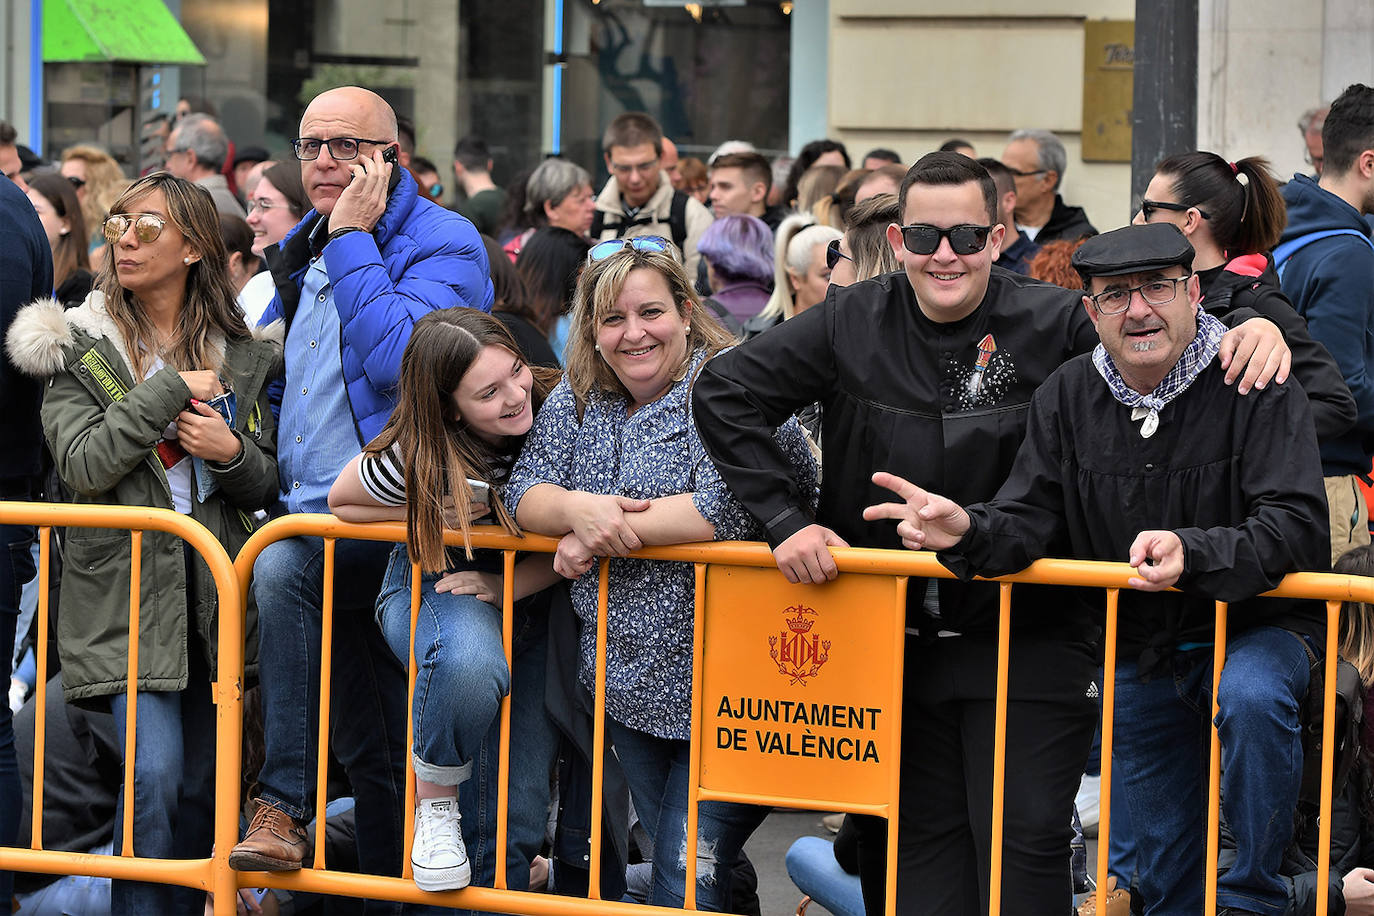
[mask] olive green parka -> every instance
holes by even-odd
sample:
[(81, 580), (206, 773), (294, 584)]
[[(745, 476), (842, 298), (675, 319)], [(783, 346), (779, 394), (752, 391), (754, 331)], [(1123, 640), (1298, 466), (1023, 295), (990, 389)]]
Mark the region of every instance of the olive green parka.
[[(129, 354), (98, 290), (77, 307), (64, 312), (57, 302), (43, 299), (20, 310), (7, 336), (6, 347), (12, 362), (24, 373), (46, 379), (42, 411), (43, 429), (60, 477), (76, 503), (173, 508), (171, 489), (154, 447), (192, 395), (176, 369), (162, 368), (135, 385)], [(131, 551), (129, 532), (109, 529), (73, 527), (67, 529), (56, 636), (66, 700), (77, 703), (126, 691)], [(253, 339), (228, 341), (212, 336), (211, 345), (224, 355), (219, 375), (234, 390), (238, 407), (232, 426), (243, 447), (238, 457), (227, 463), (205, 462), (218, 486), (206, 497), (193, 491), (190, 516), (209, 530), (233, 558), (256, 527), (253, 513), (272, 504), (278, 492), (274, 420), (267, 401), (267, 383), (282, 370), (280, 322)], [(150, 530), (143, 535), (141, 553), (139, 691), (178, 691), (187, 687), (189, 637), (192, 625), (213, 673), (217, 659), (217, 592), (207, 564), (195, 556), (188, 603), (187, 561), (179, 537)], [(256, 663), (256, 616), (250, 605), (246, 634), (250, 669)]]

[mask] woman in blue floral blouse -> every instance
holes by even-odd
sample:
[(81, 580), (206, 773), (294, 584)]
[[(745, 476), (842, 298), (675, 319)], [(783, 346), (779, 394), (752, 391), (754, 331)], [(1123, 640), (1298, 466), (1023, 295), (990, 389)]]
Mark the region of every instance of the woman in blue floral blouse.
[[(566, 379), (547, 397), (502, 496), (523, 529), (562, 537), (554, 567), (572, 579), (572, 603), (581, 620), (580, 677), (589, 689), (593, 684), (597, 587), (596, 575), (585, 576), (598, 556), (621, 556), (644, 545), (759, 537), (760, 526), (729, 492), (705, 452), (691, 414), (689, 389), (703, 363), (733, 341), (699, 300), (666, 240), (650, 237), (601, 242), (591, 250), (575, 296)], [(679, 854), (685, 839), (690, 723), (694, 578), (691, 565), (618, 558), (610, 563), (606, 692), (608, 730), (626, 774), (636, 811), (656, 846), (651, 903), (680, 907), (684, 896), (685, 864)], [(719, 911), (728, 899), (728, 868), (767, 810), (719, 802), (702, 802), (699, 811), (698, 907)], [(792, 460), (803, 492), (816, 492), (817, 470), (799, 426), (791, 420), (776, 435)]]

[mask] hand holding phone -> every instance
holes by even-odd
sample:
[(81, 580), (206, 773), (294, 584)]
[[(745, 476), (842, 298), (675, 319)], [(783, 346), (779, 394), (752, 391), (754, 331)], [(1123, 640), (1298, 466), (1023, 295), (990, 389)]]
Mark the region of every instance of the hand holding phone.
[(385, 211), (391, 188), (389, 184), (393, 175), (399, 183), (399, 163), (392, 165), (396, 153), (394, 145), (386, 150), (374, 150), (370, 157), (361, 155), (347, 163), (352, 176), (348, 186), (340, 195), (329, 218), (330, 232), (345, 228), (358, 228), (371, 233)]

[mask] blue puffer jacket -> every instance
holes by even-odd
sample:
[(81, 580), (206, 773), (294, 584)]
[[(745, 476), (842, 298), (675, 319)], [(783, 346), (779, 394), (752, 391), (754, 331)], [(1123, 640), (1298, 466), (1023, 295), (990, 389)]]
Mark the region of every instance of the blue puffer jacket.
[[(1312, 337), (1324, 345), (1335, 359), (1355, 401), (1358, 415), (1355, 426), (1343, 435), (1321, 442), (1321, 455), (1325, 477), (1368, 473), (1374, 448), (1374, 251), (1367, 240), (1351, 235), (1338, 235), (1312, 242), (1291, 255), (1282, 274), (1281, 289), (1307, 323)], [(1281, 190), (1287, 205), (1288, 222), (1281, 239), (1282, 243), (1319, 230), (1348, 229), (1369, 236), (1370, 228), (1356, 208), (1299, 174)]]
[[(459, 305), (490, 311), (494, 298), (486, 253), (480, 236), (469, 220), (420, 197), (416, 181), (405, 171), (373, 233), (346, 233), (325, 247), (322, 254), (341, 323), (341, 362), (349, 401), (360, 440), (367, 443), (379, 433), (393, 409), (401, 356), (415, 321), (430, 311)], [(321, 218), (313, 209), (279, 244), (265, 252), (278, 291), (259, 324), (283, 318), (288, 332), (298, 305), (303, 278), (312, 255), (311, 236)], [(281, 381), (271, 390), (273, 411), (280, 413)]]

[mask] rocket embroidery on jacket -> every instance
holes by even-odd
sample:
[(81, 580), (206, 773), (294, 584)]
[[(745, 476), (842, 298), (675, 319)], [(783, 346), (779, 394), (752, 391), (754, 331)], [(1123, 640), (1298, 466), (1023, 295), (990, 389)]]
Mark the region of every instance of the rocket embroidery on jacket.
[(1016, 377), (1015, 365), (1010, 353), (998, 345), (993, 335), (989, 333), (975, 344), (975, 357), (971, 367), (960, 366), (956, 370), (955, 402), (959, 410), (966, 410), (997, 403), (1005, 396)]

